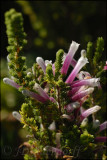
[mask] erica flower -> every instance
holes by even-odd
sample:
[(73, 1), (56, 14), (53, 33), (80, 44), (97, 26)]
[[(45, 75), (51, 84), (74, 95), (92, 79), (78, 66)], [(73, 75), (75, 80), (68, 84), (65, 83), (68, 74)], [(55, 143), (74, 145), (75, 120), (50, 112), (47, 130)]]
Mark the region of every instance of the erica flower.
[(83, 49), (81, 52), (81, 56), (76, 65), (71, 73), (68, 77), (66, 81), (66, 83), (72, 83), (78, 73), (85, 64), (88, 63), (88, 60), (85, 55), (85, 51)]
[(86, 110), (80, 115), (80, 119), (83, 120), (83, 119), (88, 117), (90, 115), (96, 112), (101, 109), (101, 107), (96, 105), (96, 106), (90, 108)]
[(100, 126), (100, 121), (97, 119), (93, 121), (93, 128), (96, 128)]
[(9, 85), (17, 89), (20, 87), (19, 85), (12, 80), (8, 78), (4, 78), (3, 81), (4, 83)]
[(66, 109), (68, 113), (71, 113), (73, 110), (79, 108), (77, 107), (81, 107), (80, 106), (79, 102), (73, 102), (75, 103), (71, 103), (65, 106), (64, 109)]
[(38, 94), (35, 93), (28, 90), (23, 90), (22, 93), (23, 95), (32, 97), (33, 98), (36, 100), (41, 102), (44, 103), (48, 100)]
[(104, 66), (104, 70), (107, 70), (107, 62), (106, 60), (106, 65)]
[[(66, 75), (69, 67), (73, 58), (75, 53), (77, 50), (79, 46), (79, 44), (73, 41), (72, 42), (70, 46), (70, 48), (67, 55), (66, 56), (65, 60), (61, 69), (61, 73)], [(74, 67), (75, 63), (75, 61), (73, 65)]]
[(83, 91), (78, 92), (78, 93), (71, 97), (72, 102), (73, 101), (77, 101), (84, 97), (84, 96), (88, 95), (94, 91), (94, 88), (91, 87)]
[(48, 64), (52, 64), (52, 63), (51, 59), (50, 61), (48, 60), (43, 61), (45, 60), (41, 57), (38, 57), (37, 56), (36, 61), (38, 64), (42, 69), (45, 74), (46, 72), (46, 67)]
[(96, 143), (101, 142), (107, 142), (107, 137), (96, 137), (95, 140), (95, 142), (98, 142)]
[(37, 64), (41, 67), (44, 73), (46, 72), (46, 67), (45, 62), (42, 57), (37, 57), (36, 60)]
[(105, 123), (100, 124), (99, 132), (101, 132), (101, 131), (106, 129), (107, 127), (107, 121), (103, 122)]
[(46, 146), (44, 149), (44, 151), (50, 151), (54, 153), (56, 153), (57, 156), (60, 156), (64, 154), (62, 150), (51, 146)]
[(18, 113), (20, 112), (14, 111), (13, 110), (12, 114), (14, 118), (21, 122), (21, 118), (22, 116)]
[(34, 87), (32, 88), (40, 94), (38, 95), (41, 95), (44, 99), (49, 100), (49, 97), (47, 93), (41, 88), (39, 84), (35, 83)]
[(91, 86), (92, 87), (99, 86), (99, 84), (100, 78), (89, 78), (91, 79), (86, 79), (78, 81), (77, 83), (71, 84), (71, 87), (79, 87), (85, 85)]

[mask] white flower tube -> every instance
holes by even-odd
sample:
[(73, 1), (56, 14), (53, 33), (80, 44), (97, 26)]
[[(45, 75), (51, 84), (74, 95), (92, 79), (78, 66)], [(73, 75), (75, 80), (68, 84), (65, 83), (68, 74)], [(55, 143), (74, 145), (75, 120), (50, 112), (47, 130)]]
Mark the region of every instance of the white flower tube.
[(50, 60), (45, 60), (45, 65), (48, 66), (46, 65), (51, 64), (52, 66), (52, 60), (48, 61)]
[(69, 76), (66, 81), (66, 83), (70, 83), (69, 84), (73, 82), (73, 81), (77, 75), (77, 74), (81, 69), (84, 65), (85, 66), (86, 63), (89, 63), (88, 60), (85, 55), (85, 51), (83, 49), (81, 52), (81, 56), (77, 63), (75, 67)]
[(87, 79), (81, 80), (78, 82), (74, 84), (71, 84), (71, 87), (79, 87), (85, 85), (87, 85), (93, 87), (101, 85), (100, 84), (99, 80), (100, 82), (100, 78), (90, 78), (92, 79)]
[(37, 56), (36, 61), (42, 69), (45, 74), (46, 72), (46, 67), (45, 62), (42, 57), (38, 57)]
[(18, 113), (20, 112), (14, 111), (13, 110), (12, 114), (14, 118), (21, 122), (21, 118), (22, 116)]
[(100, 126), (100, 121), (97, 119), (93, 121), (93, 128), (96, 128)]
[(55, 121), (53, 121), (48, 128), (48, 129), (52, 131), (56, 130), (56, 128)]
[(81, 123), (81, 127), (86, 127), (88, 123), (88, 118), (84, 118), (82, 122)]
[(63, 65), (61, 69), (61, 73), (66, 75), (69, 67), (73, 58), (74, 55), (78, 48), (80, 44), (79, 44), (74, 41), (72, 41), (72, 42), (69, 49), (68, 53), (65, 58)]
[(77, 101), (84, 97), (85, 96), (91, 94), (94, 90), (95, 89), (91, 87), (87, 89), (79, 92), (77, 93), (73, 96), (71, 98), (72, 101)]
[(8, 78), (4, 78), (3, 81), (4, 83), (9, 85), (17, 89), (20, 87), (19, 85), (12, 80)]
[(80, 107), (80, 103), (78, 102), (73, 102), (75, 103), (71, 103), (65, 106), (64, 109), (68, 110), (66, 111), (70, 113), (75, 109), (76, 109)]
[(101, 131), (106, 129), (107, 127), (107, 121), (106, 121), (100, 125), (99, 133), (100, 131), (101, 133)]
[(35, 90), (41, 95), (44, 99), (49, 100), (49, 96), (48, 95), (41, 87), (38, 83), (35, 83), (34, 87), (32, 88)]
[(60, 156), (64, 154), (63, 151), (57, 148), (51, 146), (47, 146), (42, 150), (46, 151), (50, 151), (55, 153), (57, 153), (55, 154), (59, 156), (60, 154)]
[(45, 103), (46, 101), (46, 99), (45, 99), (41, 96), (35, 93), (28, 90), (23, 90), (22, 93), (24, 96), (29, 96), (35, 99), (36, 100), (41, 101), (39, 102)]
[(93, 107), (86, 110), (80, 115), (80, 119), (82, 120), (92, 114), (100, 110), (101, 108), (101, 107), (97, 105)]

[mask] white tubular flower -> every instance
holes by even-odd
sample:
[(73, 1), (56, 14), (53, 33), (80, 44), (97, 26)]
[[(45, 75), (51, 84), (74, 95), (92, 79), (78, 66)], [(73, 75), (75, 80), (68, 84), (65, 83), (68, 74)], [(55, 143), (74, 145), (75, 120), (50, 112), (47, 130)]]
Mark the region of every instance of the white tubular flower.
[(80, 107), (80, 103), (78, 102), (75, 102), (71, 103), (67, 105), (64, 107), (67, 111), (67, 112), (71, 113), (74, 109), (76, 109)]
[(80, 70), (81, 70), (82, 67), (85, 66), (86, 63), (89, 63), (88, 60), (85, 55), (85, 51), (83, 49), (81, 52), (81, 56), (73, 70), (69, 76), (66, 81), (66, 83), (72, 83), (75, 78)]
[(77, 101), (84, 97), (85, 96), (91, 94), (94, 90), (95, 89), (91, 87), (87, 89), (79, 92), (77, 93), (73, 96), (70, 98), (74, 101)]
[(21, 120), (22, 116), (18, 113), (20, 112), (14, 111), (13, 110), (12, 114), (14, 118), (21, 122)]
[(27, 75), (30, 76), (33, 74), (30, 72), (28, 72)]
[(88, 117), (90, 115), (100, 110), (101, 108), (101, 107), (97, 105), (84, 111), (80, 116), (81, 120), (83, 120), (83, 119)]
[(37, 56), (36, 61), (42, 69), (45, 74), (46, 72), (46, 67), (45, 62), (42, 57), (38, 57)]
[(41, 130), (43, 131), (44, 129), (42, 122), (40, 125)]
[(101, 131), (106, 129), (107, 127), (107, 121), (106, 121), (100, 125), (99, 133), (100, 131), (101, 133)]
[(67, 119), (71, 121), (74, 120), (74, 116), (72, 114), (72, 116), (65, 114), (64, 114), (60, 117), (66, 119)]
[(93, 128), (96, 128), (100, 126), (100, 121), (97, 119), (93, 121)]
[(79, 44), (74, 41), (73, 40), (71, 44), (67, 55), (65, 54), (66, 55), (62, 58), (65, 59), (63, 65), (61, 69), (61, 73), (66, 75), (69, 67), (73, 58), (74, 55), (78, 48), (80, 44)]
[(48, 61), (50, 60), (45, 60), (45, 65), (48, 66), (46, 65), (51, 64), (52, 66), (52, 60)]
[(46, 99), (45, 99), (41, 96), (35, 93), (28, 90), (23, 90), (22, 93), (24, 96), (29, 96), (35, 99), (36, 100), (41, 101), (39, 102), (45, 103), (46, 101)]
[(48, 129), (52, 131), (56, 130), (56, 128), (55, 121), (53, 121), (48, 128)]
[(3, 81), (4, 83), (9, 85), (17, 89), (20, 87), (19, 85), (12, 80), (8, 78), (4, 78)]
[(63, 151), (57, 148), (50, 146), (45, 146), (43, 150), (46, 151), (50, 151), (54, 153), (58, 156), (61, 155), (59, 156), (63, 155)]
[(7, 55), (7, 61), (10, 62), (9, 55)]
[(39, 84), (35, 83), (34, 87), (32, 88), (35, 90), (44, 98), (47, 100), (49, 99), (49, 97), (47, 93), (41, 88)]
[(83, 127), (87, 126), (88, 122), (88, 118), (84, 118), (82, 122), (81, 123), (81, 127)]
[(100, 82), (100, 78), (92, 78), (90, 79), (84, 79), (79, 81), (79, 82), (72, 84), (70, 85), (73, 87), (78, 87), (86, 85), (93, 87), (101, 85), (100, 84), (99, 80)]

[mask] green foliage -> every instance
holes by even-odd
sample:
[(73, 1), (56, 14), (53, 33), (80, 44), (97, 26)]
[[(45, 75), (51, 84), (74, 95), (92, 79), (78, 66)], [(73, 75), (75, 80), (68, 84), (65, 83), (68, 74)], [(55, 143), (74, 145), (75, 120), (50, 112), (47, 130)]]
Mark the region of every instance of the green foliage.
[(53, 73), (52, 66), (51, 64), (48, 64), (46, 68), (46, 80), (49, 82), (53, 81), (54, 79)]
[(60, 70), (62, 66), (62, 61), (64, 53), (65, 52), (61, 49), (56, 53), (56, 57), (55, 68), (55, 77), (57, 78), (60, 74)]
[[(25, 38), (26, 38), (26, 35), (24, 31), (23, 24), (23, 19), (22, 14), (15, 11), (15, 9), (11, 9), (5, 13), (5, 18), (6, 30), (7, 28), (6, 33), (7, 33), (9, 46), (8, 45), (7, 50), (10, 54), (8, 56), (9, 61), (8, 63), (9, 67), (10, 75), (13, 76), (15, 81), (17, 82), (17, 78), (19, 82), (24, 85), (23, 78), (24, 75), (26, 75), (26, 72), (25, 72), (27, 68), (25, 64), (25, 62), (26, 58), (20, 55), (23, 53), (23, 48), (26, 44), (27, 42)], [(20, 66), (19, 64), (20, 61)]]

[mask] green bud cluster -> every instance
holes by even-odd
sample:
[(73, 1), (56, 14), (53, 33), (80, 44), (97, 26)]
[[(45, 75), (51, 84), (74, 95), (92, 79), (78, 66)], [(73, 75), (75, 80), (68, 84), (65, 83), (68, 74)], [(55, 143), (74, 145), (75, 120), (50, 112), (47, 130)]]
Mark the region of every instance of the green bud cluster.
[(104, 50), (104, 41), (102, 37), (100, 37), (97, 39), (96, 48), (95, 55), (93, 59), (93, 64), (97, 65), (96, 64), (96, 61), (98, 63), (99, 62), (101, 57), (102, 57), (102, 54)]
[(48, 64), (46, 68), (46, 79), (49, 83), (50, 82), (54, 81), (54, 78), (52, 69), (52, 65), (50, 64)]
[(61, 49), (59, 50), (58, 51), (56, 54), (55, 69), (55, 76), (57, 79), (60, 74), (60, 70), (62, 66), (62, 62), (64, 53), (65, 52)]
[(15, 81), (20, 83), (24, 85), (24, 81), (23, 77), (25, 77), (26, 73), (27, 66), (26, 68), (25, 62), (26, 58), (22, 56), (21, 56), (23, 52), (23, 49), (27, 42), (26, 37), (26, 33), (24, 32), (23, 23), (23, 19), (22, 14), (15, 11), (15, 9), (11, 9), (5, 13), (5, 18), (6, 30), (7, 28), (6, 33), (7, 33), (9, 46), (7, 48), (8, 53), (9, 51), (8, 60), (8, 64), (10, 72), (10, 75), (13, 76)]

